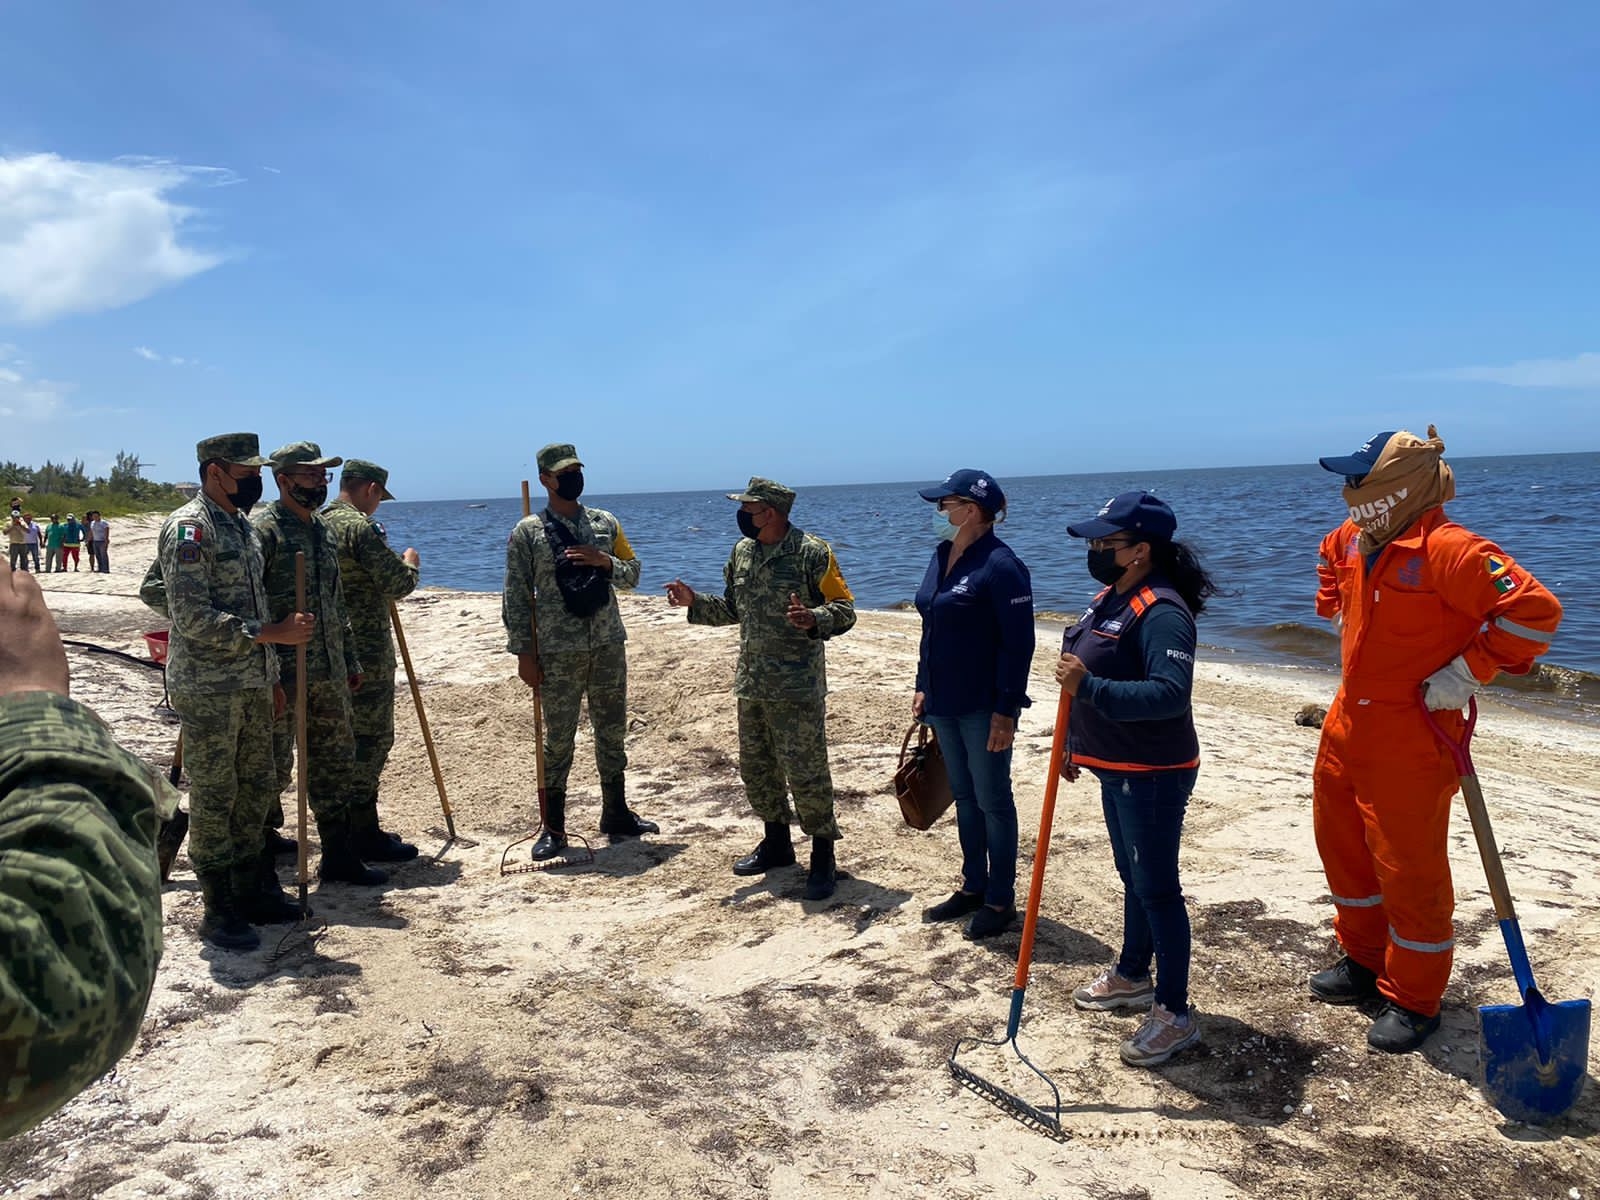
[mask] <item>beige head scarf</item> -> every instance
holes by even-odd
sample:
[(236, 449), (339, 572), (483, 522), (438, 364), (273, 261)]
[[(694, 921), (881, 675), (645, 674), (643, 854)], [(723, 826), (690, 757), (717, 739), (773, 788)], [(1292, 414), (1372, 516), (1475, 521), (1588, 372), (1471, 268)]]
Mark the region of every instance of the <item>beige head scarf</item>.
[(1343, 494), (1348, 505), (1350, 518), (1360, 529), (1359, 548), (1362, 554), (1371, 554), (1412, 525), (1423, 513), (1452, 499), (1456, 495), (1452, 470), (1442, 459), (1444, 444), (1430, 423), (1427, 440), (1403, 430), (1393, 434), (1359, 487), (1346, 487)]

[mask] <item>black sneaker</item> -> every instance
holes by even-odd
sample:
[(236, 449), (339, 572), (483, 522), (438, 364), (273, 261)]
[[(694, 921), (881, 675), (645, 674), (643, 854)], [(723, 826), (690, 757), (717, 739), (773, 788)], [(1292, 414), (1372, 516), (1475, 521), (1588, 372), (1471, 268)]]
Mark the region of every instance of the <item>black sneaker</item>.
[(944, 901), (924, 909), (922, 914), (924, 922), (938, 922), (955, 920), (972, 913), (984, 905), (979, 894), (957, 891)]
[(1369, 1029), (1367, 1041), (1372, 1048), (1395, 1054), (1410, 1052), (1419, 1048), (1440, 1026), (1440, 1016), (1426, 1017), (1391, 1001), (1386, 1003), (1381, 1013)]
[(1003, 910), (997, 910), (987, 905), (977, 909), (972, 919), (966, 927), (965, 936), (970, 939), (977, 940), (997, 935), (1011, 928), (1015, 923), (1018, 914), (1013, 906), (1008, 906)]
[(1346, 955), (1331, 967), (1312, 975), (1308, 982), (1311, 996), (1325, 1003), (1339, 1005), (1352, 1005), (1378, 999), (1380, 995), (1377, 985), (1377, 974)]

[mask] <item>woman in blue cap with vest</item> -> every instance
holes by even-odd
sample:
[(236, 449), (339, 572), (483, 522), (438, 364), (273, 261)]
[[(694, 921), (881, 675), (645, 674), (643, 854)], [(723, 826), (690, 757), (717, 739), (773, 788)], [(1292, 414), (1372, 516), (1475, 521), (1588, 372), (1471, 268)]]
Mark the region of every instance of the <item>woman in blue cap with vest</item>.
[(1007, 507), (1002, 489), (986, 472), (964, 468), (918, 494), (937, 505), (934, 523), (939, 541), (914, 602), (924, 621), (912, 714), (932, 727), (944, 756), (955, 803), (963, 864), (960, 890), (923, 913), (929, 921), (957, 920), (972, 915), (965, 932), (973, 940), (998, 934), (1014, 924), (1018, 823), (1010, 776), (1012, 749), (1020, 709), (1031, 704), (1025, 690), (1035, 641), (1031, 583), (1027, 568), (993, 530)]
[(1179, 880), (1179, 846), (1185, 808), (1197, 777), (1199, 753), (1191, 706), (1197, 616), (1217, 587), (1191, 549), (1173, 538), (1178, 521), (1168, 504), (1141, 490), (1114, 496), (1095, 517), (1069, 527), (1068, 534), (1088, 541), (1087, 569), (1104, 588), (1065, 635), (1055, 678), (1074, 699), (1068, 735), (1070, 757), (1063, 774), (1073, 780), (1085, 766), (1100, 780), (1103, 810), (1118, 874), (1124, 885), (1124, 931), (1118, 962), (1073, 995), (1079, 1008), (1150, 1010), (1146, 1021), (1121, 1047), (1121, 1058), (1130, 1065), (1153, 1067), (1201, 1040), (1200, 1026), (1188, 1006), (1190, 927)]

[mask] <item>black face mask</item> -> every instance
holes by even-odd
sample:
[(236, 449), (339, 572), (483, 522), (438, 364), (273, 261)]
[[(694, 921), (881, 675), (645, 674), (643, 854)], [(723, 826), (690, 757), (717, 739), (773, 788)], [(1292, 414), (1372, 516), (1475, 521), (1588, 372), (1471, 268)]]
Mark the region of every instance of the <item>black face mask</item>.
[(228, 494), (229, 501), (238, 511), (248, 514), (263, 494), (263, 481), (259, 473), (241, 478), (231, 480), (234, 488)]
[(741, 510), (736, 515), (738, 527), (743, 535), (752, 539), (759, 539), (760, 529), (755, 522), (754, 514)]
[(288, 496), (298, 505), (312, 511), (320, 510), (326, 501), (328, 493), (327, 485), (323, 484), (313, 487), (306, 487), (296, 484), (288, 488)]
[(1116, 563), (1116, 555), (1119, 548), (1091, 549), (1087, 552), (1087, 569), (1093, 578), (1104, 585), (1111, 586), (1118, 582), (1126, 572), (1127, 568)]
[(556, 495), (566, 501), (576, 501), (583, 492), (585, 484), (584, 476), (581, 470), (577, 470), (556, 475)]

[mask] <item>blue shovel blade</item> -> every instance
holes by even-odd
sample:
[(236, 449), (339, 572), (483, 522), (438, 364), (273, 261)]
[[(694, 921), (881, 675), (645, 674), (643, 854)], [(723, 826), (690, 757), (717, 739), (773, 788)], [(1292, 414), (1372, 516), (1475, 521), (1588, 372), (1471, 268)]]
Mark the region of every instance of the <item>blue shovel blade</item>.
[(1550, 1004), (1534, 989), (1528, 989), (1526, 1005), (1492, 1005), (1479, 1007), (1481, 1033), (1484, 1049), (1484, 1090), (1495, 1107), (1510, 1119), (1537, 1125), (1561, 1116), (1576, 1103), (1586, 1079), (1592, 1006), (1588, 1000), (1571, 1000)]

